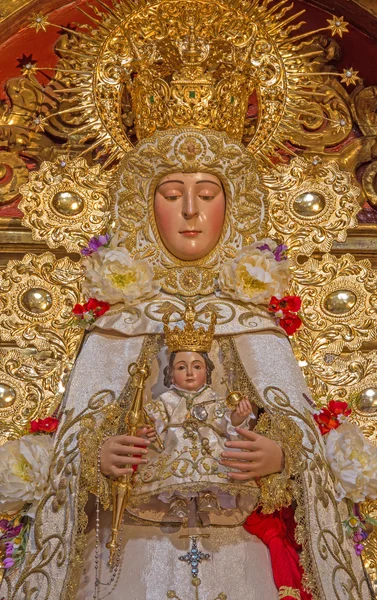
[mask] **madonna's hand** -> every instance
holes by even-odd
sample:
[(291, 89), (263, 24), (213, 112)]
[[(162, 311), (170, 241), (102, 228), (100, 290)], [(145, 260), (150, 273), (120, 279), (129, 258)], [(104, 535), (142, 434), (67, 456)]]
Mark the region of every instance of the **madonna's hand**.
[(226, 451), (222, 453), (222, 457), (221, 464), (228, 467), (232, 470), (228, 473), (228, 477), (237, 480), (245, 481), (283, 471), (284, 465), (284, 455), (280, 446), (274, 441), (247, 429), (242, 429), (237, 427), (236, 430), (239, 435), (243, 437), (246, 441), (240, 440), (226, 442), (225, 446), (230, 449), (235, 449), (235, 451)]
[[(100, 468), (103, 475), (112, 475), (118, 477), (124, 475), (133, 473), (132, 465), (137, 465), (149, 462), (145, 456), (148, 452), (147, 448), (150, 443), (147, 439), (140, 437), (124, 435), (109, 437), (102, 445), (100, 459)], [(128, 468), (126, 465), (130, 465)]]

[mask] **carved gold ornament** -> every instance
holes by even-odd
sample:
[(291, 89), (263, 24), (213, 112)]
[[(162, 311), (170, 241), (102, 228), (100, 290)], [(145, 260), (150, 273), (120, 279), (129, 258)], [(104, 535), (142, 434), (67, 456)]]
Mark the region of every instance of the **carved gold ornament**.
[(67, 258), (57, 260), (50, 252), (40, 256), (26, 255), (22, 261), (10, 261), (0, 277), (0, 341), (15, 344), (24, 350), (12, 350), (0, 353), (0, 444), (6, 439), (20, 436), (31, 419), (42, 418), (52, 413), (59, 404), (63, 394), (66, 380), (73, 365), (83, 334), (79, 327), (66, 327), (72, 318), (71, 309), (80, 300), (79, 285), (83, 275), (80, 265)]
[(300, 313), (304, 327), (297, 332), (294, 343), (297, 356), (306, 376), (315, 398), (324, 403), (331, 391), (331, 398), (346, 399), (372, 386), (373, 382), (368, 381), (375, 371), (377, 366), (375, 352), (363, 354), (360, 350), (363, 343), (377, 339), (377, 275), (367, 260), (357, 261), (352, 255), (346, 254), (339, 258), (327, 254), (323, 256), (322, 260), (310, 259), (301, 267), (297, 266), (294, 271), (291, 286), (291, 292), (302, 297), (302, 308)]
[(21, 348), (33, 346), (38, 350), (49, 350), (53, 356), (58, 357), (70, 352), (69, 348), (72, 341), (72, 329), (65, 329), (66, 324), (72, 317), (71, 310), (80, 299), (79, 286), (83, 273), (80, 265), (67, 258), (58, 260), (49, 252), (39, 256), (27, 254), (22, 261), (10, 261), (6, 269), (1, 272), (0, 285), (0, 340), (10, 342), (14, 342)]
[(18, 194), (19, 187), (28, 180), (28, 170), (23, 160), (16, 155), (8, 152), (0, 151), (0, 206), (13, 201)]
[(311, 255), (315, 250), (325, 252), (330, 250), (334, 241), (343, 242), (347, 238), (347, 229), (358, 226), (356, 216), (360, 209), (359, 199), (360, 189), (356, 186), (351, 174), (340, 169), (335, 161), (326, 162), (296, 158), (287, 165), (279, 166), (275, 172), (267, 171), (262, 181), (270, 191), (269, 218), (269, 233), (273, 238), (284, 240), (292, 253)]
[(84, 158), (77, 158), (70, 161), (64, 156), (53, 162), (44, 162), (39, 170), (30, 174), (29, 182), (21, 187), (20, 191), (23, 196), (20, 207), (24, 214), (23, 221), (24, 225), (31, 228), (34, 241), (45, 241), (51, 249), (62, 246), (69, 252), (79, 251), (82, 247), (86, 246), (90, 238), (101, 233), (106, 229), (109, 223), (110, 200), (108, 191), (109, 181), (109, 176), (102, 171), (100, 165), (89, 167)]
[[(165, 291), (190, 296), (213, 293), (219, 268), (224, 261), (234, 256), (241, 247), (265, 236), (266, 223), (266, 195), (258, 179), (256, 162), (249, 152), (240, 144), (229, 139), (227, 135), (212, 131), (201, 132), (193, 129), (158, 132), (153, 136), (139, 143), (135, 149), (126, 155), (119, 168), (117, 179), (113, 187), (114, 205), (114, 220), (123, 237), (123, 243), (134, 259), (148, 259), (153, 266), (156, 278)], [(208, 172), (218, 177), (223, 184), (226, 193), (227, 207), (222, 236), (214, 249), (205, 258), (195, 261), (183, 261), (178, 259), (167, 250), (159, 236), (154, 215), (154, 195), (156, 186), (161, 178), (172, 172)]]
[[(99, 1), (101, 8), (91, 4), (94, 16), (80, 9), (93, 23), (93, 28), (79, 26), (74, 30), (66, 29), (71, 38), (66, 47), (60, 49), (62, 58), (58, 65), (59, 82), (58, 95), (69, 100), (74, 108), (63, 108), (42, 118), (42, 126), (67, 111), (74, 111), (81, 122), (78, 132), (82, 142), (95, 135), (90, 149), (101, 146), (103, 154), (107, 154), (109, 163), (131, 149), (135, 135), (141, 140), (155, 131), (188, 126), (225, 131), (236, 140), (242, 140), (249, 96), (255, 91), (258, 99), (258, 120), (248, 133), (249, 151), (266, 157), (283, 145), (299, 118), (319, 116), (307, 103), (323, 81), (323, 74), (316, 72), (316, 59), (324, 50), (308, 50), (307, 40), (320, 30), (341, 36), (347, 29), (347, 23), (334, 18), (327, 26), (317, 31), (294, 35), (303, 23), (297, 21), (304, 11), (287, 16), (292, 7), (287, 0), (272, 4), (261, 0), (245, 3), (241, 0), (153, 0), (140, 4), (131, 0), (126, 3), (113, 2), (112, 8)], [(32, 17), (30, 26), (39, 31), (55, 25), (39, 14)], [(341, 122), (326, 116), (342, 127)], [(331, 75), (343, 77), (343, 73)]]

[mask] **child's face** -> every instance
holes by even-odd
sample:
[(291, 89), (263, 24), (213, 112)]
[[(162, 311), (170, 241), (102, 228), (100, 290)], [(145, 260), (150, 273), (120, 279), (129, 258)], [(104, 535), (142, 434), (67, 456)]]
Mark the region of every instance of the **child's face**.
[(206, 364), (204, 358), (199, 353), (193, 352), (182, 352), (177, 353), (174, 360), (173, 365), (172, 382), (178, 387), (184, 390), (191, 391), (196, 391), (203, 387), (206, 383), (207, 374), (206, 371)]

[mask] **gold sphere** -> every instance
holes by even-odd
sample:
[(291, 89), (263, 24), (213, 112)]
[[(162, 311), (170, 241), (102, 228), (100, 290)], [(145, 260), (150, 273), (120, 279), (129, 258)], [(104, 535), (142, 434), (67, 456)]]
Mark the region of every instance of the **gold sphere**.
[(4, 178), (5, 177), (7, 173), (7, 169), (5, 164), (4, 163), (0, 163), (0, 180)]
[(42, 288), (31, 288), (24, 293), (21, 298), (21, 302), (26, 309), (30, 312), (35, 314), (39, 314), (43, 313), (47, 311), (51, 308), (53, 301), (51, 296), (49, 292)]
[(8, 385), (4, 383), (0, 382), (0, 409), (9, 407), (13, 404), (16, 398), (16, 392), (13, 388)]
[(318, 215), (325, 207), (326, 201), (323, 195), (316, 192), (306, 192), (302, 193), (296, 197), (293, 203), (293, 210), (299, 215), (305, 217), (313, 217)]
[(231, 410), (235, 410), (240, 402), (243, 398), (243, 394), (241, 392), (237, 391), (232, 391), (227, 395), (226, 399), (226, 403), (227, 407)]
[(84, 202), (82, 198), (77, 194), (73, 192), (67, 191), (63, 191), (55, 194), (52, 200), (52, 205), (55, 210), (59, 213), (65, 216), (75, 216), (82, 212), (84, 206)]
[(358, 409), (364, 412), (369, 413), (373, 413), (377, 411), (377, 388), (371, 387), (363, 390), (358, 396), (357, 401), (357, 405)]
[(348, 290), (336, 290), (327, 295), (324, 301), (324, 306), (327, 311), (335, 315), (343, 315), (349, 312), (355, 305), (357, 301), (357, 297), (352, 291)]

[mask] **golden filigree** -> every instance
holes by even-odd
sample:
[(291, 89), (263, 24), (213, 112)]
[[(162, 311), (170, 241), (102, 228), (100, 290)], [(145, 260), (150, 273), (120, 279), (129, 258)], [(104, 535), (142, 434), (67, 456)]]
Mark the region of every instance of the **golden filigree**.
[[(376, 582), (377, 566), (377, 528), (374, 526), (374, 530), (364, 542), (363, 561), (369, 575), (370, 575), (372, 582)], [(366, 501), (360, 506), (362, 514), (368, 515), (375, 519), (377, 518), (377, 501)]]
[(80, 299), (79, 286), (82, 276), (82, 270), (79, 264), (65, 258), (57, 261), (52, 254), (47, 253), (40, 256), (26, 255), (22, 261), (10, 261), (7, 268), (1, 273), (0, 284), (0, 341), (12, 343), (24, 349), (30, 348), (28, 353), (16, 349), (0, 355), (0, 384), (6, 391), (0, 404), (1, 424), (0, 433), (2, 441), (22, 435), (30, 419), (43, 418), (52, 413), (60, 403), (68, 376), (74, 362), (83, 334), (79, 327), (66, 327), (72, 317), (72, 308)]
[(48, 351), (52, 356), (58, 358), (72, 353), (72, 347), (76, 345), (77, 336), (81, 338), (78, 327), (66, 328), (72, 317), (72, 308), (80, 299), (79, 284), (83, 276), (81, 265), (67, 258), (57, 260), (50, 252), (38, 256), (27, 254), (22, 261), (10, 261), (7, 268), (1, 273), (0, 284), (0, 340), (10, 342), (15, 342), (19, 347), (24, 348), (32, 346), (41, 351)]
[(358, 202), (359, 190), (355, 184), (350, 173), (340, 170), (336, 162), (319, 162), (298, 158), (293, 160), (286, 166), (279, 166), (275, 172), (266, 171), (262, 181), (271, 192), (269, 206), (269, 232), (272, 237), (284, 240), (291, 252), (306, 255), (312, 254), (315, 250), (323, 252), (330, 251), (333, 241), (345, 241), (348, 229), (357, 225), (356, 216), (361, 207)]
[(325, 401), (329, 393), (339, 399), (347, 399), (375, 369), (376, 358), (374, 353), (365, 354), (360, 351), (363, 343), (377, 338), (377, 274), (372, 269), (368, 260), (358, 261), (351, 255), (346, 254), (339, 258), (326, 254), (321, 260), (309, 259), (304, 265), (295, 267), (290, 291), (302, 298), (301, 315), (304, 327), (297, 332), (294, 339), (295, 354), (303, 368), (308, 383), (317, 401)]
[[(229, 139), (227, 135), (212, 131), (202, 132), (192, 129), (158, 133), (140, 143), (136, 149), (126, 155), (119, 168), (117, 179), (113, 187), (114, 205), (114, 220), (123, 235), (123, 243), (135, 259), (147, 258), (153, 265), (156, 277), (165, 291), (189, 296), (211, 293), (214, 289), (215, 281), (220, 265), (230, 257), (234, 256), (240, 248), (265, 235), (265, 193), (258, 180), (255, 160), (243, 146)], [(178, 259), (167, 250), (159, 236), (154, 214), (154, 195), (156, 186), (161, 178), (174, 171), (179, 172), (209, 172), (219, 177), (226, 191), (227, 207), (223, 233), (216, 247), (205, 258), (195, 261), (183, 261)], [(188, 139), (190, 146), (195, 143), (195, 153), (187, 155)]]
[(34, 131), (34, 120), (36, 116), (44, 107), (52, 105), (45, 91), (37, 81), (19, 77), (10, 79), (6, 82), (5, 89), (8, 99), (0, 108), (0, 139), (2, 150), (0, 154), (0, 205), (10, 203), (18, 198), (20, 186), (28, 180), (29, 169), (36, 167), (44, 160), (50, 159), (57, 151), (54, 142), (46, 136)]
[(279, 417), (264, 413), (260, 417), (255, 428), (255, 432), (274, 440), (280, 445), (284, 453), (285, 461), (284, 469), (281, 473), (277, 473), (259, 478), (260, 494), (260, 506), (264, 514), (270, 514), (292, 503), (293, 496), (293, 492), (291, 484), (292, 477), (301, 471), (303, 466), (302, 457), (302, 448), (303, 434), (300, 428), (289, 418), (285, 416), (279, 415)]
[[(250, 151), (265, 158), (283, 145), (290, 131), (295, 128), (298, 115), (317, 115), (301, 104), (316, 91), (323, 78), (316, 70), (315, 60), (324, 50), (307, 51), (307, 40), (317, 32), (328, 31), (341, 37), (347, 25), (340, 19), (316, 31), (290, 36), (303, 25), (297, 21), (302, 12), (285, 16), (292, 7), (284, 0), (273, 6), (261, 0), (255, 0), (247, 5), (240, 0), (215, 0), (209, 3), (202, 0), (152, 0), (142, 5), (131, 0), (127, 4), (117, 3), (111, 8), (100, 2), (101, 9), (92, 5), (95, 16), (85, 13), (92, 21), (92, 28), (78, 26), (74, 31), (67, 30), (72, 39), (58, 66), (59, 93), (73, 100), (75, 113), (84, 122), (78, 129), (82, 141), (88, 141), (88, 131), (96, 134), (89, 149), (101, 146), (110, 163), (132, 147), (130, 135), (149, 136), (157, 129), (195, 125), (201, 128), (220, 128), (238, 139), (242, 138), (243, 122), (250, 93), (255, 89), (258, 95), (258, 121), (251, 134)], [(51, 24), (41, 15), (35, 15), (31, 24), (37, 31)], [(42, 118), (45, 123), (63, 113), (64, 108)]]
[[(377, 337), (377, 273), (372, 270), (369, 260), (357, 261), (353, 255), (346, 254), (338, 258), (332, 255), (327, 254), (320, 260), (310, 258), (304, 265), (295, 267), (291, 288), (293, 293), (299, 295), (302, 300), (302, 317), (304, 325), (312, 331), (323, 331), (331, 327), (348, 327), (353, 332), (348, 334), (343, 345), (347, 345), (349, 350), (357, 350), (363, 342)], [(330, 345), (327, 352), (331, 352), (335, 349)]]
[(0, 201), (0, 205), (10, 203), (17, 197), (18, 193), (19, 187), (28, 180), (28, 170), (23, 160), (16, 155), (12, 153), (1, 151), (0, 154), (0, 190), (1, 194)]
[(20, 190), (23, 196), (20, 207), (24, 213), (23, 224), (32, 229), (33, 239), (39, 241), (45, 241), (51, 249), (63, 246), (68, 252), (78, 251), (87, 244), (88, 240), (94, 235), (102, 233), (108, 227), (110, 219), (110, 200), (108, 191), (109, 181), (109, 175), (102, 171), (99, 165), (89, 167), (85, 159), (77, 158), (70, 161), (65, 155), (54, 162), (44, 162), (38, 171), (30, 174), (29, 182), (22, 186)]
[[(319, 86), (316, 92), (311, 96), (306, 97), (297, 107), (302, 109), (302, 114), (298, 114), (296, 126), (287, 135), (287, 140), (296, 146), (306, 148), (313, 152), (323, 152), (325, 148), (340, 144), (349, 137), (353, 127), (353, 121), (349, 98), (342, 85), (334, 78), (329, 76), (324, 78), (325, 82)], [(313, 50), (318, 46), (314, 43)]]
[(285, 598), (289, 598), (289, 599), (293, 598), (297, 600), (301, 600), (301, 594), (299, 589), (294, 588), (285, 586), (281, 586), (279, 589), (279, 600), (284, 600)]

